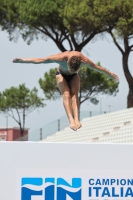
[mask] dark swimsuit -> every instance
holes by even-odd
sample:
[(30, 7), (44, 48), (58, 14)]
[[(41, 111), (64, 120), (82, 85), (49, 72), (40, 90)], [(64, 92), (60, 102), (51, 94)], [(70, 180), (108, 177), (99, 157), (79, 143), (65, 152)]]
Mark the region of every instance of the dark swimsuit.
[(72, 74), (70, 75), (62, 74), (61, 73), (57, 71), (56, 74), (57, 75), (61, 74), (65, 79), (67, 82), (68, 84), (71, 80), (77, 73)]

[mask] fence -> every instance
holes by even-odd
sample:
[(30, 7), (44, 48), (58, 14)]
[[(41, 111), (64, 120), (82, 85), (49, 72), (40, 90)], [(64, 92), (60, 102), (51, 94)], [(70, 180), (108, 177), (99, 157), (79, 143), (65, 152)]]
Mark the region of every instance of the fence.
[[(62, 117), (61, 118), (54, 121), (43, 126), (36, 130), (35, 131), (29, 132), (28, 136), (28, 140), (31, 141), (38, 141), (45, 138), (50, 135), (55, 133), (56, 132), (60, 130), (62, 130), (66, 127), (69, 126), (68, 120), (66, 115)], [(101, 114), (100, 113), (96, 111), (81, 111), (80, 115), (80, 119), (81, 121), (84, 117), (85, 118), (93, 116)]]

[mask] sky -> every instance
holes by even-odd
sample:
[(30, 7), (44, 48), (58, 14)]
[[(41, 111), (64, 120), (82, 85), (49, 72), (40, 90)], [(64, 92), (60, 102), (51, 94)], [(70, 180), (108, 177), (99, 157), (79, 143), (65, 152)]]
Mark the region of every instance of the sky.
[[(32, 64), (28, 64), (12, 63), (13, 58), (18, 58), (45, 57), (49, 55), (56, 54), (60, 52), (55, 43), (50, 39), (46, 41), (41, 39), (35, 40), (29, 45), (20, 38), (17, 42), (9, 41), (8, 34), (4, 31), (0, 31), (0, 38), (1, 44), (0, 55), (1, 59), (0, 72), (0, 90), (1, 92), (8, 88), (12, 86), (16, 87), (21, 84), (25, 82), (26, 87), (31, 88), (36, 87), (38, 90), (38, 95), (44, 99), (44, 95), (38, 83), (38, 79), (43, 78), (44, 73), (50, 69), (57, 67), (57, 64), (42, 64), (38, 65)], [(116, 97), (108, 96), (99, 96), (100, 103), (98, 105), (94, 105), (88, 101), (84, 102), (81, 107), (81, 111), (88, 111), (88, 117), (89, 115), (89, 111), (95, 111), (99, 112), (102, 107), (102, 112), (107, 111), (105, 112), (114, 111), (126, 109), (127, 105), (128, 86), (123, 73), (122, 64), (122, 58), (121, 54), (117, 48), (114, 44), (110, 36), (107, 35), (105, 36), (87, 44), (82, 51), (83, 54), (96, 63), (100, 61), (101, 65), (106, 68), (112, 72), (116, 73), (119, 77), (120, 81), (119, 87), (119, 91)], [(26, 119), (26, 128), (28, 128), (32, 131), (38, 129), (46, 124), (58, 119), (65, 115), (64, 106), (63, 108), (62, 99), (54, 101), (50, 100), (45, 102), (46, 106), (44, 108), (40, 108), (32, 112)], [(0, 113), (0, 127), (6, 127), (6, 116)], [(12, 118), (8, 118), (8, 126), (13, 126), (18, 127), (18, 125)], [(133, 61), (133, 57), (130, 55), (129, 63), (131, 74), (133, 74), (133, 70), (132, 65)], [(68, 48), (67, 43), (65, 48)]]

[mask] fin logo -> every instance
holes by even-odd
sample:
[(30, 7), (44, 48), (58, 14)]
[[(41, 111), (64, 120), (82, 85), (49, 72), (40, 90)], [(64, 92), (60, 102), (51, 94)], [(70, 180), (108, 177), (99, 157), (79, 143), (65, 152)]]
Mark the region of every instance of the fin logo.
[(41, 178), (37, 177), (39, 178), (22, 178), (21, 181), (21, 200), (32, 200), (33, 195), (35, 197), (41, 196), (39, 198), (39, 200), (46, 200), (82, 200), (81, 195), (82, 187), (81, 189), (82, 182), (81, 178), (72, 178), (72, 184), (68, 183), (65, 179), (61, 178)]

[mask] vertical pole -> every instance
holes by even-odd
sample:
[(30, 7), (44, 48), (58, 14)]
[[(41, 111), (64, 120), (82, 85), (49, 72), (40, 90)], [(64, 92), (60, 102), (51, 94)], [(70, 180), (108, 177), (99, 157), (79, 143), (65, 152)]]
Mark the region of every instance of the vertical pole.
[(92, 112), (90, 110), (90, 118), (92, 116)]
[(113, 105), (109, 105), (109, 114), (111, 110), (111, 106)]
[(102, 114), (102, 98), (100, 98), (100, 114)]
[(40, 140), (42, 140), (42, 128), (40, 128)]
[(60, 131), (60, 119), (58, 119), (58, 131)]
[(7, 141), (8, 133), (8, 116), (6, 116), (6, 139)]

